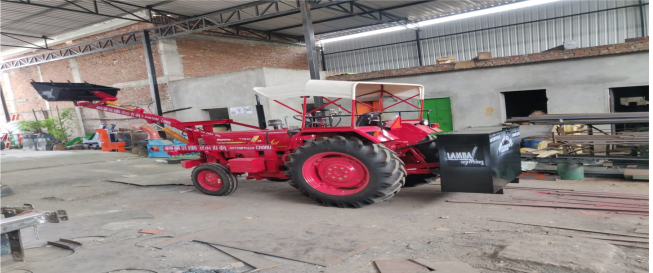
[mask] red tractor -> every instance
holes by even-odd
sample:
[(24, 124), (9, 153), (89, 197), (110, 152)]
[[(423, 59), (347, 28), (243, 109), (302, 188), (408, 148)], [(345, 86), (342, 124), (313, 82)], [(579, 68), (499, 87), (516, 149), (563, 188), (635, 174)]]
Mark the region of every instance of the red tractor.
[[(423, 107), (424, 89), (422, 85), (387, 83), (331, 81), (311, 80), (299, 84), (253, 89), (259, 94), (284, 106), (298, 114), (294, 117), (302, 122), (296, 129), (280, 128), (281, 120), (269, 120), (274, 129), (267, 129), (262, 106), (257, 100), (257, 110), (259, 117), (259, 127), (235, 122), (231, 119), (190, 122), (184, 122), (147, 113), (141, 108), (115, 103), (118, 89), (84, 83), (31, 83), (43, 98), (50, 101), (74, 101), (75, 105), (144, 119), (149, 123), (159, 123), (179, 129), (187, 135), (188, 143), (184, 146), (168, 146), (163, 150), (174, 156), (198, 151), (201, 158), (181, 161), (183, 168), (193, 168), (192, 181), (200, 192), (210, 195), (227, 195), (235, 191), (238, 185), (237, 176), (247, 174), (247, 179), (282, 181), (287, 181), (304, 195), (317, 202), (327, 206), (358, 207), (381, 202), (394, 196), (402, 187), (423, 184), (439, 175), (439, 158), (434, 133), (441, 132), (436, 125), (429, 125)], [(254, 129), (245, 131), (213, 132), (213, 124), (234, 124)], [(279, 100), (298, 98), (303, 99), (302, 110), (297, 110)], [(315, 96), (320, 97), (327, 103), (312, 109), (307, 109), (308, 99)], [(388, 111), (399, 105), (408, 110)], [(342, 120), (349, 121), (348, 126), (339, 126)], [(360, 113), (359, 108), (367, 109), (366, 113)]]

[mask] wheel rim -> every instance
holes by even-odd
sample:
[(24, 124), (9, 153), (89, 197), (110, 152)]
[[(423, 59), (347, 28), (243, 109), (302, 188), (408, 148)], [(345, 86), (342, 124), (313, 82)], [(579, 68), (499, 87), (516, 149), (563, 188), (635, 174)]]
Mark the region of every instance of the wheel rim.
[(223, 184), (222, 180), (218, 174), (212, 171), (208, 170), (203, 170), (198, 174), (197, 179), (198, 183), (205, 189), (211, 191), (216, 191), (222, 188)]
[(349, 155), (335, 152), (326, 152), (314, 155), (307, 160), (302, 168), (302, 173), (305, 180), (311, 187), (321, 192), (332, 195), (350, 195), (358, 192), (365, 188), (369, 182), (369, 171), (361, 161)]

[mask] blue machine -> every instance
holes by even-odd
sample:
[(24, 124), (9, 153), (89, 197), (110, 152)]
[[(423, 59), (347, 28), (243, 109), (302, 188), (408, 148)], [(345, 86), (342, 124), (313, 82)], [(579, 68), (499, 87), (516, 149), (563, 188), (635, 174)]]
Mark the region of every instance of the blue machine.
[(163, 139), (149, 139), (147, 147), (148, 151), (148, 155), (149, 157), (160, 158), (166, 158), (171, 157), (164, 151), (163, 147), (166, 146), (183, 146), (187, 145), (177, 140), (171, 141)]

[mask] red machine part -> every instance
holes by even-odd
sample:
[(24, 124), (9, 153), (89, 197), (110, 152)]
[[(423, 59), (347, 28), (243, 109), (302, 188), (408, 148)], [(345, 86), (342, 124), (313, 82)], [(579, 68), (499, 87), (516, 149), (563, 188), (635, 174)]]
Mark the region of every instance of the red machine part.
[(258, 173), (266, 170), (264, 158), (256, 157), (258, 158), (239, 158), (227, 160), (232, 173)]
[(223, 184), (221, 179), (218, 174), (210, 170), (203, 170), (198, 174), (197, 178), (198, 182), (202, 187), (211, 191), (217, 191), (221, 189)]
[(144, 131), (147, 132), (148, 136), (148, 139), (161, 139), (157, 131), (155, 131), (151, 126), (145, 125), (143, 125), (139, 127), (139, 128)]
[(350, 195), (358, 192), (365, 188), (369, 182), (369, 173), (364, 164), (357, 159), (349, 155), (335, 152), (319, 153), (311, 157), (304, 164), (302, 168), (304, 178), (310, 186), (321, 192), (333, 195)]

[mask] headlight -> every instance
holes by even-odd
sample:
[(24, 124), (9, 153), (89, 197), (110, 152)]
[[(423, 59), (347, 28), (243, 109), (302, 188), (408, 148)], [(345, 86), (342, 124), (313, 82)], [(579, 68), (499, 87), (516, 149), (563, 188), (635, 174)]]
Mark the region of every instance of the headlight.
[(420, 123), (418, 124), (427, 126), (429, 125), (429, 121), (425, 119), (423, 119), (418, 122)]

